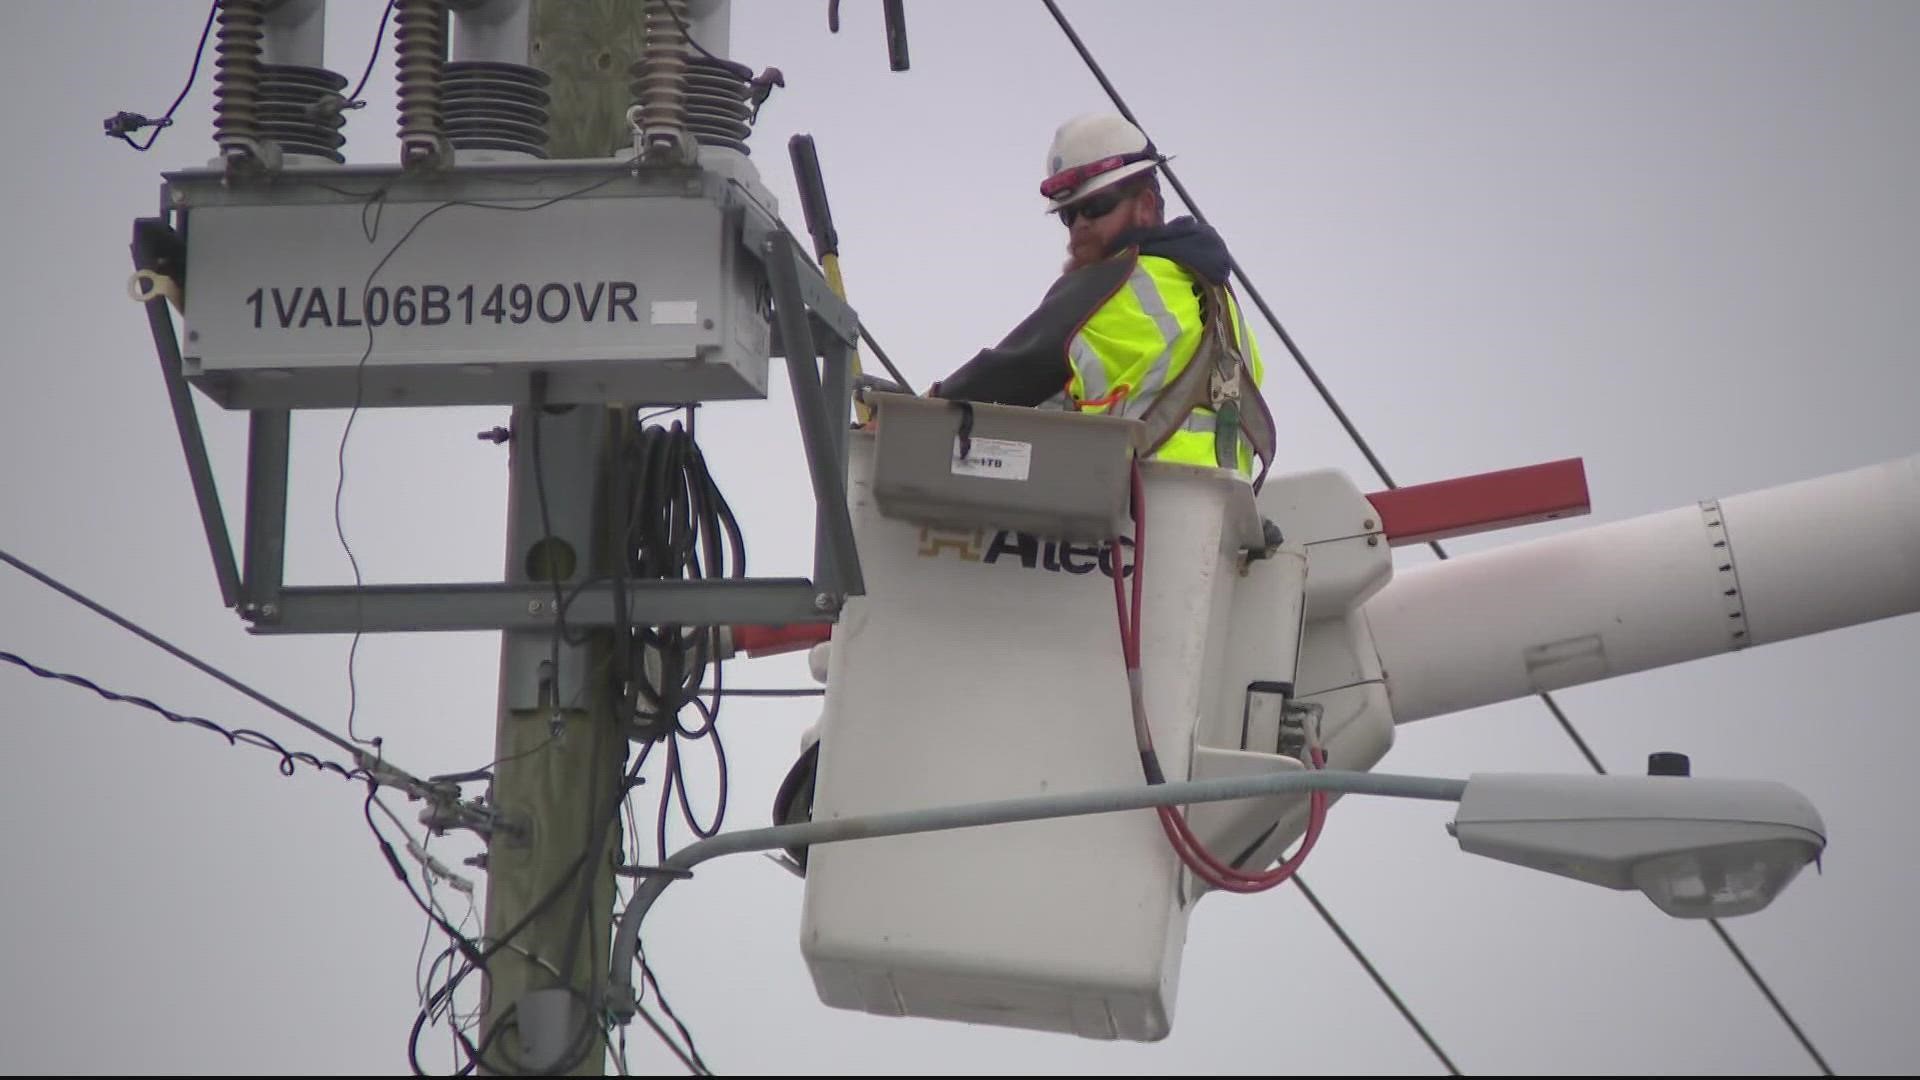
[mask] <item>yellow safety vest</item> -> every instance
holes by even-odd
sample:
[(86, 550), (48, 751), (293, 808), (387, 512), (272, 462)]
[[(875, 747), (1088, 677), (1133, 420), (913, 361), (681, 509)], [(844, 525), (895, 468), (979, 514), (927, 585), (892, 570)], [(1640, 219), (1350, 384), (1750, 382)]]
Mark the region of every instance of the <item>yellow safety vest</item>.
[[(1128, 281), (1090, 317), (1068, 343), (1068, 356), (1073, 374), (1064, 394), (1046, 404), (1055, 407), (1140, 418), (1159, 395), (1192, 361), (1203, 337), (1202, 283), (1183, 266), (1162, 256), (1138, 255)], [(1152, 457), (1158, 460), (1209, 467), (1217, 465), (1214, 411), (1196, 407)], [(1229, 299), (1233, 331), (1255, 380), (1254, 394), (1263, 378), (1263, 364), (1237, 303)], [(1243, 438), (1239, 451), (1239, 469), (1251, 477), (1253, 457)]]

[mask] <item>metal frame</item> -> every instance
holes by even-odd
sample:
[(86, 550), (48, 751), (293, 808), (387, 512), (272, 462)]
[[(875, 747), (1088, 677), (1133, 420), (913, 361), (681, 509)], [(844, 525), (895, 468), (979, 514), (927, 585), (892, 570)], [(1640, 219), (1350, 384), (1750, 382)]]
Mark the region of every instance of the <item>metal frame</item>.
[[(846, 497), (847, 424), (851, 414), (853, 351), (858, 343), (859, 319), (804, 256), (790, 231), (747, 197), (742, 210), (741, 243), (766, 269), (774, 306), (774, 355), (785, 358), (816, 502), (816, 548), (813, 578), (752, 578), (703, 581), (639, 581), (626, 583), (625, 613), (631, 624), (715, 625), (833, 622), (846, 597), (865, 592)], [(152, 335), (224, 604), (235, 609), (255, 633), (340, 633), (549, 628), (555, 620), (553, 588), (494, 582), (380, 584), (352, 587), (288, 585), (283, 579), (287, 502), (290, 412), (251, 409), (242, 564), (236, 558), (189, 386), (168, 299), (156, 293), (144, 299)], [(564, 590), (565, 620), (576, 627), (612, 626), (616, 609), (613, 583), (590, 580)], [(172, 226), (164, 217), (135, 222), (135, 268), (173, 277), (181, 272), (154, 241)]]

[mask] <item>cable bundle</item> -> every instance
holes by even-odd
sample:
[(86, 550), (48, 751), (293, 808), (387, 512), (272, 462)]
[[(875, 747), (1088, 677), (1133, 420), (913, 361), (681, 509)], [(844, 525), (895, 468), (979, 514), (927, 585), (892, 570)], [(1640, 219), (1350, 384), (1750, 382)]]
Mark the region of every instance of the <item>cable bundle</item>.
[[(721, 706), (723, 681), (714, 648), (714, 628), (670, 625), (632, 628), (625, 612), (625, 579), (695, 581), (746, 576), (745, 546), (737, 520), (712, 477), (696, 441), (690, 408), (686, 422), (628, 428), (614, 473), (625, 507), (621, 578), (615, 588), (617, 633), (615, 687), (622, 705), (620, 715), (634, 724), (640, 737), (666, 741), (667, 761), (656, 831), (660, 859), (665, 859), (666, 817), (676, 796), (685, 822), (698, 837), (712, 836), (723, 823), (728, 796), (726, 754), (715, 724)], [(711, 741), (718, 766), (719, 792), (711, 823), (702, 823), (691, 806), (684, 778), (681, 741)], [(711, 699), (699, 696), (710, 666), (713, 670)], [(679, 715), (689, 706), (701, 715), (697, 723), (685, 724)]]

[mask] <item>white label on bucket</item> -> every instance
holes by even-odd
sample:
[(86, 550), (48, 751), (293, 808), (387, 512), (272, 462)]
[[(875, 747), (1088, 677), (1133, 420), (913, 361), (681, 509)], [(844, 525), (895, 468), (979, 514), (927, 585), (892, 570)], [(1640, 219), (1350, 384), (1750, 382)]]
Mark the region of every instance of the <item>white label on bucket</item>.
[(968, 454), (962, 455), (960, 441), (956, 436), (951, 464), (951, 474), (1019, 481), (1027, 480), (1031, 463), (1032, 443), (984, 438), (971, 438)]

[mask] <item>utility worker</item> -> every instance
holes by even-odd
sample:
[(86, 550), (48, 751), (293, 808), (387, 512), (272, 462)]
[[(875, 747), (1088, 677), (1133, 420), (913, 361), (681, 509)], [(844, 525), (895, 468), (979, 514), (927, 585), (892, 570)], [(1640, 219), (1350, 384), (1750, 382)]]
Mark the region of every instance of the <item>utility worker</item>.
[(1188, 216), (1166, 222), (1156, 169), (1165, 162), (1140, 129), (1119, 115), (1108, 113), (1076, 117), (1057, 129), (1040, 192), (1068, 230), (1068, 260), (1039, 306), (995, 347), (986, 349), (931, 389), (933, 396), (955, 400), (1074, 410), (1143, 419), (1147, 427), (1143, 456), (1192, 465), (1235, 468), (1249, 477), (1256, 457), (1263, 476), (1274, 450), (1274, 425), (1258, 390), (1263, 365), (1228, 286), (1230, 255), (1216, 231)]

